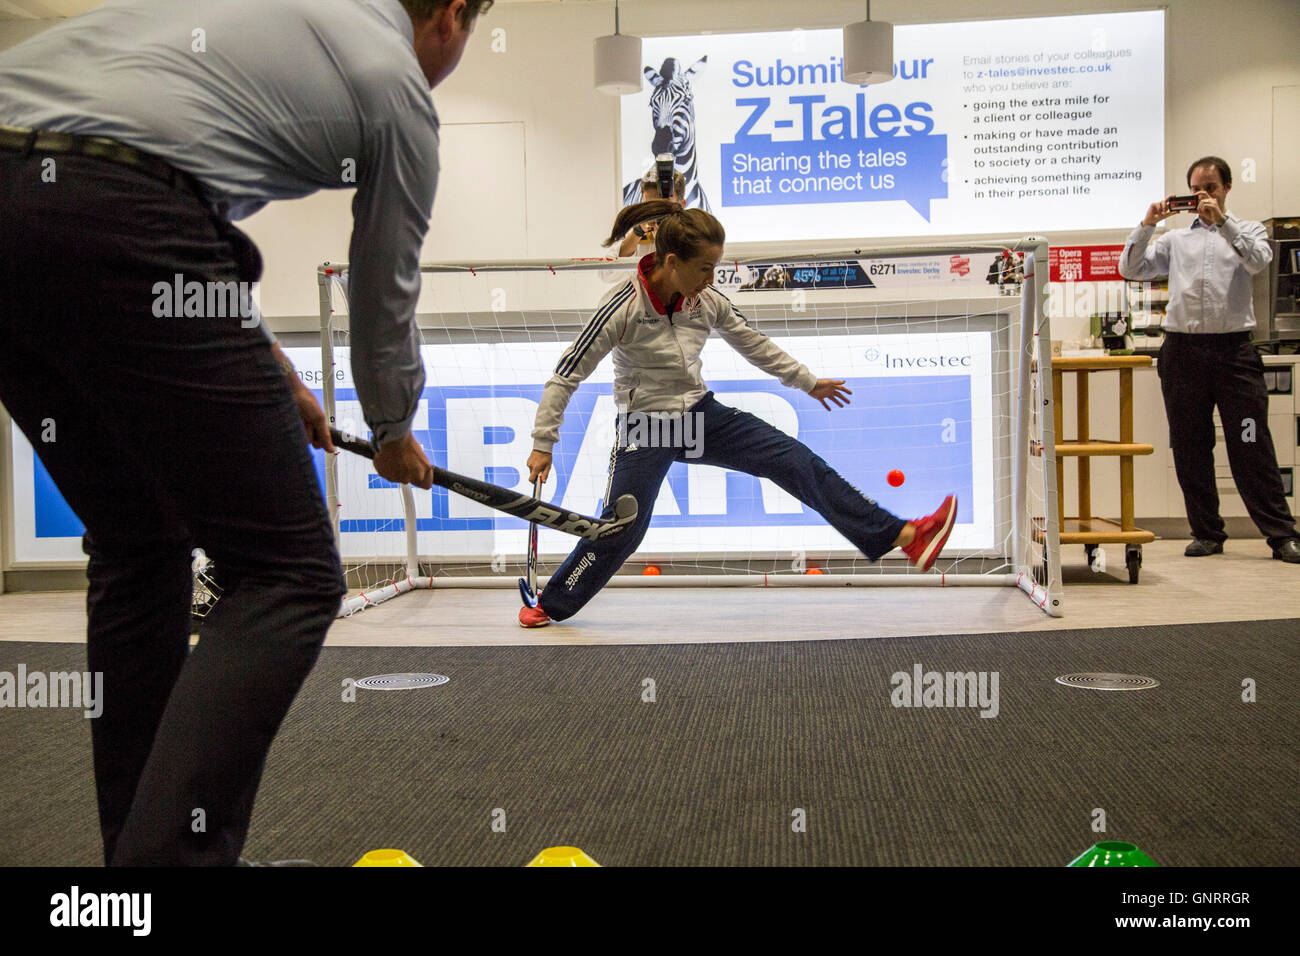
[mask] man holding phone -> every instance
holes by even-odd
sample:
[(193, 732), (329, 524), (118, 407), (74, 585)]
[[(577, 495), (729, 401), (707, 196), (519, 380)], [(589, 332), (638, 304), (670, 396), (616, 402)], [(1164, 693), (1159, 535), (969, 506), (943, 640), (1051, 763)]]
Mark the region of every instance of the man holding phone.
[[(1194, 539), (1184, 553), (1193, 557), (1222, 553), (1226, 535), (1215, 482), (1213, 410), (1218, 406), (1234, 482), (1252, 518), (1269, 543), (1275, 559), (1300, 564), (1300, 539), (1286, 501), (1268, 422), (1268, 399), (1263, 364), (1250, 338), (1253, 327), (1252, 277), (1269, 266), (1272, 254), (1263, 225), (1229, 215), (1225, 203), (1232, 184), (1231, 169), (1219, 156), (1205, 156), (1188, 167), (1187, 182), (1194, 196), (1170, 196), (1151, 205), (1139, 227), (1130, 235), (1120, 260), (1119, 273), (1127, 280), (1147, 280), (1168, 276), (1170, 299), (1158, 365), (1177, 473)], [(1183, 211), (1195, 211), (1196, 219), (1186, 229), (1172, 230), (1152, 240), (1156, 224)]]

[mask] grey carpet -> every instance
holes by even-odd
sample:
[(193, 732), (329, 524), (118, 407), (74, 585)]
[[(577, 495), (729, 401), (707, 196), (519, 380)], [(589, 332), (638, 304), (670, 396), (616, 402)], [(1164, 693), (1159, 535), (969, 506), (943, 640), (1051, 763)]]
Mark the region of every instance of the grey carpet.
[[(604, 865), (1062, 865), (1099, 839), (1131, 840), (1163, 865), (1280, 865), (1300, 862), (1300, 774), (1298, 768), (1300, 620), (827, 642), (610, 647), (327, 648), (302, 690), (270, 754), (245, 855), (253, 859), (311, 858), (324, 865), (349, 865), (368, 849), (397, 846), (427, 865), (521, 865), (546, 845), (577, 844)], [(0, 864), (96, 865), (100, 858), (86, 719), (66, 711), (3, 710), (0, 718)], [(999, 671), (1000, 714), (989, 720), (973, 709), (894, 708), (889, 675), (917, 664), (936, 671)], [(0, 670), (68, 670), (85, 666), (79, 645), (0, 643)], [(405, 671), (445, 673), (452, 681), (438, 688), (399, 692), (358, 691), (355, 704), (342, 701), (343, 679)], [(1053, 678), (1073, 671), (1113, 671), (1154, 676), (1160, 688), (1116, 694), (1064, 688)], [(1257, 682), (1257, 703), (1240, 700), (1245, 677)], [(641, 702), (645, 678), (655, 681), (657, 703)], [(1106, 812), (1105, 834), (1090, 829), (1095, 807)], [(806, 813), (806, 833), (790, 828), (797, 807)], [(497, 809), (504, 811), (505, 833), (491, 828)]]

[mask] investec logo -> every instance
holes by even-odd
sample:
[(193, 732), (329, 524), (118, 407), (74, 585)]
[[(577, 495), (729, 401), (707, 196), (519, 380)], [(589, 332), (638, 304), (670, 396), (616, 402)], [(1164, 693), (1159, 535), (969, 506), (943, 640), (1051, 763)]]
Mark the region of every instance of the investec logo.
[(895, 355), (872, 348), (865, 351), (865, 356), (868, 361), (879, 364), (888, 369), (910, 369), (919, 370), (939, 368), (971, 368), (971, 355), (920, 354), (916, 355)]
[(570, 574), (565, 583), (566, 588), (572, 589), (585, 570), (593, 565), (596, 559), (594, 552), (587, 552), (582, 558), (574, 571)]

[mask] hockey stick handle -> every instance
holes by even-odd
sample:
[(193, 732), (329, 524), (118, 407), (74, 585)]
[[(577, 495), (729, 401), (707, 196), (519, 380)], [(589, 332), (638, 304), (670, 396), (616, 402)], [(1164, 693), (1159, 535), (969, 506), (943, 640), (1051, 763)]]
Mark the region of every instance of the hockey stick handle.
[[(525, 566), (525, 575), (518, 580), (521, 599), (526, 607), (536, 607), (538, 602), (536, 575), (538, 535), (538, 524), (530, 521)], [(542, 481), (540, 475), (533, 481), (533, 497), (539, 500)]]
[[(538, 538), (538, 527), (536, 522), (530, 522), (528, 550), (526, 558), (526, 571), (528, 587), (532, 593), (536, 594), (536, 573)], [(533, 497), (539, 500), (542, 481), (540, 476), (533, 481)]]
[[(638, 509), (635, 499), (630, 495), (623, 495), (615, 505), (616, 518), (612, 520), (594, 518), (485, 482), (449, 471), (434, 465), (433, 469), (433, 483), (481, 503), (495, 510), (557, 530), (593, 541), (619, 534), (636, 520)], [(369, 443), (330, 426), (330, 435), (335, 446), (372, 460), (376, 454)]]
[(343, 432), (331, 425), (329, 431), (332, 442), (337, 447), (362, 457), (373, 460), (375, 452), (370, 443)]

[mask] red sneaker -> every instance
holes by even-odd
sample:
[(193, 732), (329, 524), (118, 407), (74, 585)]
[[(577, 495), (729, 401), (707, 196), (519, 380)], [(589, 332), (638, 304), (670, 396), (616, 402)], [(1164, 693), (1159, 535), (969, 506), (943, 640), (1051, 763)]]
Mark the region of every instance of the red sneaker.
[(552, 621), (540, 606), (532, 607), (523, 606), (520, 610), (518, 617), (519, 625), (525, 628), (535, 628), (549, 625)]
[(908, 556), (912, 563), (922, 571), (929, 571), (948, 539), (954, 524), (957, 511), (957, 500), (955, 495), (949, 495), (943, 502), (939, 509), (931, 515), (914, 521), (915, 529), (915, 537), (911, 543), (901, 548)]

